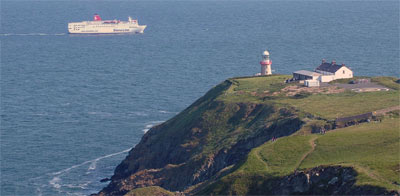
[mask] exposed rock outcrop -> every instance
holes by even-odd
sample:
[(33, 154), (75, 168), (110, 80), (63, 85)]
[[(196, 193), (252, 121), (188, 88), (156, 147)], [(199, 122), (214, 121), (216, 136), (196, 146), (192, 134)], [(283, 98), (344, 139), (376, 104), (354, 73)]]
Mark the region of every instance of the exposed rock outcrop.
[[(215, 183), (201, 189), (194, 193), (196, 195), (400, 195), (395, 191), (388, 191), (384, 188), (375, 186), (363, 185), (361, 186), (356, 184), (356, 178), (358, 174), (352, 167), (332, 166), (320, 166), (302, 171), (295, 171), (289, 175), (281, 177), (275, 177), (262, 174), (235, 174), (228, 176), (223, 181), (218, 181)], [(247, 188), (241, 188), (234, 184), (237, 181), (248, 183), (243, 186)]]
[(353, 168), (337, 166), (331, 167), (325, 167), (321, 166), (305, 171), (297, 172), (278, 180), (272, 180), (273, 188), (270, 193), (272, 195), (292, 195), (296, 194), (307, 195), (397, 195), (395, 191), (390, 192), (383, 188), (371, 186), (361, 186), (355, 185), (357, 173)]

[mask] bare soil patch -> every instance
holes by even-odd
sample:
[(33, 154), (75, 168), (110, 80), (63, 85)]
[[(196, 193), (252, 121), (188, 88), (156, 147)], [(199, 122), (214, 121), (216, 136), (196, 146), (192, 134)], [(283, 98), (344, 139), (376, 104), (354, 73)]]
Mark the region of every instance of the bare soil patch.
[(335, 86), (328, 86), (312, 87), (308, 87), (296, 85), (292, 85), (284, 88), (280, 91), (282, 92), (287, 96), (293, 96), (300, 93), (308, 93), (315, 94), (319, 93), (324, 94), (328, 94), (341, 93), (345, 91), (345, 90), (346, 89)]

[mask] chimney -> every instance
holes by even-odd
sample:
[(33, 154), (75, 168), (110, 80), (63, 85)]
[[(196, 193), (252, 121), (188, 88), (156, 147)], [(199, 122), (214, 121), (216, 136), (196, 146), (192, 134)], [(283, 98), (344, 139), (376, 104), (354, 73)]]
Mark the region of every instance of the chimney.
[(334, 60), (333, 59), (331, 64), (333, 65), (336, 64), (336, 61)]
[(322, 59), (322, 64), (326, 63), (326, 60), (324, 59)]

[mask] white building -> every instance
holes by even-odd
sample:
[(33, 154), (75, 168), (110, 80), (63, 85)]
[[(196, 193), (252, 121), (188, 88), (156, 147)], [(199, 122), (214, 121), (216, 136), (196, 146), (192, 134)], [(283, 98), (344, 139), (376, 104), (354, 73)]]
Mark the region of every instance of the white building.
[(321, 82), (329, 82), (337, 79), (352, 78), (353, 78), (353, 71), (347, 67), (343, 64), (341, 65), (337, 65), (335, 61), (332, 61), (332, 63), (328, 63), (324, 60), (322, 60), (322, 63), (316, 68), (314, 72), (303, 70), (297, 71), (293, 73), (293, 79), (296, 80), (304, 80), (304, 84), (307, 86), (319, 86), (320, 81)]
[(335, 63), (337, 62), (333, 61), (331, 62), (333, 63), (327, 63), (324, 59), (321, 64), (315, 70), (315, 72), (322, 74), (319, 80), (321, 82), (328, 82), (339, 79), (352, 78), (353, 78), (353, 71), (344, 65), (345, 64), (339, 65)]

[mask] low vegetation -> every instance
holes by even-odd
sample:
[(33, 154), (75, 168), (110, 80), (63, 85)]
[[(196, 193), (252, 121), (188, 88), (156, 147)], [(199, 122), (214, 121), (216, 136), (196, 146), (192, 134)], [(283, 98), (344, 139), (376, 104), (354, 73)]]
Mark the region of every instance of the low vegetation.
[(399, 79), (400, 78), (390, 77), (373, 77), (371, 81), (375, 82), (382, 85), (395, 90), (400, 90)]
[(400, 100), (398, 91), (388, 91), (366, 92), (362, 93), (350, 92), (335, 94), (317, 94), (304, 98), (300, 100), (292, 99), (282, 99), (276, 102), (281, 103), (288, 104), (297, 108), (304, 111), (319, 117), (327, 119), (334, 119), (339, 117), (343, 117), (356, 115), (365, 113), (389, 107), (398, 105)]
[(328, 83), (333, 84), (337, 83), (340, 84), (349, 84), (353, 81), (355, 81), (361, 79), (370, 79), (370, 77), (356, 76), (352, 77), (354, 78), (350, 78), (342, 79), (334, 80)]
[(354, 167), (361, 175), (358, 176), (358, 184), (366, 184), (380, 186), (395, 190), (400, 188), (397, 184), (400, 184), (400, 156), (399, 152), (400, 146), (400, 137), (399, 133), (400, 123), (397, 117), (392, 119), (385, 119), (381, 122), (364, 123), (357, 126), (353, 126), (335, 130), (324, 135), (318, 137), (315, 142), (316, 146), (315, 150), (301, 163), (300, 169), (312, 168), (321, 165), (341, 165)]
[[(357, 172), (356, 185), (371, 185), (385, 188), (389, 190), (395, 190), (399, 189), (400, 161), (399, 152), (400, 146), (399, 129), (400, 123), (398, 118), (386, 119), (380, 123), (371, 123), (339, 129), (325, 134), (298, 135), (281, 138), (274, 142), (270, 141), (251, 151), (248, 155), (246, 160), (232, 173), (222, 178), (218, 181), (205, 189), (201, 194), (235, 194), (242, 195), (259, 192), (263, 187), (257, 185), (253, 183), (263, 184), (263, 182), (273, 178), (286, 176), (292, 173), (296, 170), (304, 170), (322, 165), (327, 166), (333, 166), (340, 165), (353, 167)], [(259, 181), (254, 182), (255, 178)]]
[(334, 119), (339, 117), (343, 117), (361, 114), (384, 108), (398, 105), (400, 101), (399, 92), (400, 84), (395, 82), (395, 78), (389, 77), (380, 77), (372, 78), (373, 81), (393, 89), (389, 91), (366, 92), (360, 93), (349, 91), (342, 93), (336, 93), (330, 94), (301, 92), (293, 96), (288, 96), (278, 91), (288, 86), (297, 84), (286, 84), (283, 82), (291, 76), (285, 75), (275, 75), (273, 76), (230, 79), (232, 85), (217, 99), (226, 102), (240, 102), (263, 103), (271, 103), (287, 105), (321, 118), (328, 119)]
[(285, 84), (284, 81), (288, 79), (292, 76), (284, 75), (275, 75), (273, 76), (254, 77), (244, 78), (235, 78), (228, 80), (233, 84), (220, 96), (219, 96), (217, 100), (228, 102), (240, 102), (261, 103), (265, 103), (272, 99), (276, 99), (276, 96), (268, 96), (274, 92), (278, 92), (285, 87), (290, 84)]
[(154, 195), (161, 196), (172, 196), (177, 195), (172, 192), (166, 190), (160, 187), (156, 186), (148, 186), (150, 187), (139, 188), (132, 190), (126, 194), (124, 195), (127, 196), (156, 196)]
[(356, 77), (345, 79), (343, 79), (335, 80), (328, 83), (333, 84), (337, 83), (344, 84), (349, 84), (353, 81), (355, 81), (359, 79), (368, 79), (372, 82), (379, 84), (394, 90), (400, 90), (400, 86), (399, 83), (400, 79), (395, 77), (382, 76), (376, 77), (368, 77), (356, 76)]

